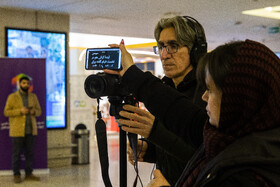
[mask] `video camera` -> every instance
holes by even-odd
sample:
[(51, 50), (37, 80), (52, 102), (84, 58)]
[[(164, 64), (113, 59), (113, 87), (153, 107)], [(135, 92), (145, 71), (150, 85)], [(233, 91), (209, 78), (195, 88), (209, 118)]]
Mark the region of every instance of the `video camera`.
[[(116, 75), (112, 75), (103, 73), (97, 73), (87, 77), (84, 84), (85, 91), (89, 97), (94, 98), (105, 96), (124, 96), (129, 94), (125, 86), (121, 84), (121, 80), (120, 76)], [(89, 48), (86, 52), (86, 58), (85, 69), (90, 70), (97, 70), (108, 69), (117, 70), (121, 69), (121, 52), (119, 48)]]
[[(134, 98), (133, 98), (126, 85), (121, 82), (121, 78), (119, 75), (115, 75), (103, 73), (99, 73), (95, 74), (89, 75), (86, 79), (84, 83), (84, 88), (87, 95), (92, 98), (98, 98), (104, 96), (108, 96), (110, 104), (118, 109), (110, 109), (110, 115), (113, 116), (118, 117), (118, 111), (122, 106), (123, 100), (125, 104), (135, 104)], [(86, 56), (85, 69), (90, 70), (100, 70), (104, 69), (121, 70), (121, 52), (119, 48), (89, 48), (86, 52)]]
[[(85, 91), (88, 96), (92, 98), (99, 98), (103, 96), (107, 96), (110, 103), (110, 115), (115, 116), (116, 120), (122, 118), (119, 114), (124, 104), (128, 104), (135, 105), (137, 102), (133, 94), (129, 92), (128, 87), (122, 83), (120, 75), (114, 75), (102, 73), (96, 73), (88, 76), (85, 81), (84, 86)], [(104, 69), (121, 70), (121, 52), (119, 48), (92, 48), (87, 50), (86, 57), (85, 69), (90, 70), (100, 70)], [(99, 155), (101, 166), (102, 172), (102, 176), (105, 186), (112, 186), (109, 178), (108, 171), (108, 156), (107, 145), (106, 126), (104, 122), (101, 122), (101, 114), (98, 110), (98, 116), (99, 120), (97, 120), (96, 125), (96, 132), (98, 145)], [(120, 148), (120, 186), (126, 186), (127, 180), (127, 161), (126, 152), (127, 148), (126, 145), (127, 141), (126, 136), (126, 132), (120, 128), (119, 132)], [(137, 147), (137, 134), (127, 133), (131, 146), (136, 150), (138, 150), (134, 148)], [(136, 166), (137, 170), (137, 177), (138, 175), (138, 169)], [(133, 154), (137, 155), (137, 151)]]

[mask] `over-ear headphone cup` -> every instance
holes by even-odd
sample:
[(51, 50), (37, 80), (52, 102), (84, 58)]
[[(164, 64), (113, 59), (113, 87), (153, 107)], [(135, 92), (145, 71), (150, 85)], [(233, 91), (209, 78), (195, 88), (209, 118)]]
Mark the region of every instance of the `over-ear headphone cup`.
[(196, 68), (199, 58), (207, 52), (207, 42), (205, 41), (205, 37), (204, 30), (201, 24), (195, 19), (189, 16), (182, 16), (186, 19), (186, 23), (195, 31), (195, 41), (191, 50), (190, 54), (191, 64)]
[(190, 57), (191, 63), (195, 68), (197, 66), (198, 58), (199, 58), (198, 51), (198, 46), (195, 44), (197, 43), (195, 43), (192, 48), (190, 53)]
[(190, 54), (191, 64), (195, 67), (196, 67), (198, 62), (201, 56), (202, 57), (207, 51), (207, 43), (205, 42), (200, 43), (196, 42), (195, 43), (192, 48)]

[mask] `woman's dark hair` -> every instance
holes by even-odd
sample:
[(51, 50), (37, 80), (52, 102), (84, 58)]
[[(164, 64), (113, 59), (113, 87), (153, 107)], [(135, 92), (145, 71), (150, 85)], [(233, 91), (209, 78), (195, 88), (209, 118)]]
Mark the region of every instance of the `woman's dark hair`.
[(236, 57), (237, 51), (237, 50), (242, 43), (245, 43), (242, 41), (237, 41), (233, 42), (227, 43), (218, 47), (209, 53), (205, 54), (199, 61), (196, 72), (197, 79), (198, 83), (202, 88), (206, 89), (207, 87), (205, 81), (206, 74), (206, 70), (208, 70), (217, 88), (221, 89), (223, 85), (224, 81), (225, 78), (231, 65)]

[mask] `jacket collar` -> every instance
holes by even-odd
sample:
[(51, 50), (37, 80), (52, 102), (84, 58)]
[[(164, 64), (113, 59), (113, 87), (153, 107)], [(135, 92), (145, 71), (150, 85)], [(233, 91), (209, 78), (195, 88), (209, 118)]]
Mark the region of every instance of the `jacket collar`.
[[(182, 89), (189, 85), (189, 84), (193, 84), (191, 83), (196, 82), (196, 72), (193, 68), (184, 78), (182, 82), (180, 83), (179, 84), (177, 87), (178, 90)], [(166, 77), (165, 75), (162, 79), (163, 82), (168, 85), (174, 88), (175, 88), (175, 86), (171, 78)]]

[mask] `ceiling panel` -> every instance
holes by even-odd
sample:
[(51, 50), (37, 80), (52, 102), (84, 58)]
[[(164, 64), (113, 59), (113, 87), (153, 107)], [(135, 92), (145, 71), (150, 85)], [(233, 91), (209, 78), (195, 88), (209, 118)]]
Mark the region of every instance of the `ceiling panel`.
[(280, 5), (280, 0), (196, 0), (197, 1), (189, 0), (140, 0), (78, 0), (23, 0), (19, 1), (13, 0), (0, 0), (0, 7), (11, 7), (67, 13), (70, 14), (70, 32), (76, 32), (98, 34), (108, 35), (153, 38), (153, 30), (157, 21), (162, 17), (173, 15), (189, 15), (197, 19), (205, 28), (209, 49), (212, 49), (218, 45), (228, 41), (248, 38), (262, 42), (274, 50), (279, 50), (280, 37), (279, 34), (268, 34), (268, 27), (280, 26), (280, 21), (276, 19), (271, 19), (241, 14), (244, 10), (261, 8)]

